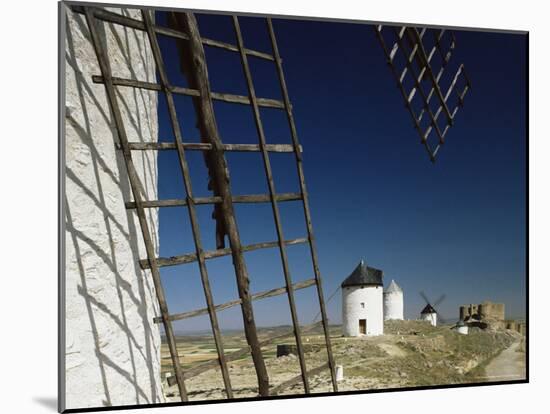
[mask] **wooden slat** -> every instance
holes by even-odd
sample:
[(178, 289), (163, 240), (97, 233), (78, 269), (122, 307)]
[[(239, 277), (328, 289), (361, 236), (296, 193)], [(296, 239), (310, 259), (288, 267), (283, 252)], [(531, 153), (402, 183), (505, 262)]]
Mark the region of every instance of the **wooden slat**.
[[(333, 389), (336, 393), (338, 389), (336, 379), (336, 373), (330, 338), (328, 321), (323, 292), (321, 275), (318, 262), (310, 210), (301, 153), (295, 150), (294, 155), (295, 155), (302, 199), (310, 249), (315, 278), (317, 281), (317, 290), (321, 314), (327, 352), (328, 362), (330, 369)], [(271, 42), (280, 84), (293, 143), (297, 150), (299, 147), (299, 142), (285, 79), (282, 66), (282, 60), (280, 56), (271, 18), (267, 18), (267, 26)]]
[[(186, 319), (199, 316), (208, 313), (208, 307), (195, 310), (169, 315), (169, 319), (172, 321)], [(252, 301), (263, 299), (280, 295), (287, 293), (287, 287), (276, 288), (264, 291), (251, 295)], [(293, 290), (300, 290), (312, 286), (316, 284), (316, 280), (314, 278), (299, 282), (298, 282), (293, 285)], [(242, 303), (241, 299), (236, 299), (216, 306), (214, 307), (217, 312), (239, 305)], [(163, 319), (160, 317), (154, 317), (154, 323), (161, 323)]]
[[(157, 265), (159, 267), (171, 266), (189, 263), (196, 261), (197, 257), (195, 253), (181, 255), (164, 258), (161, 257), (156, 259)], [(248, 252), (261, 249), (278, 247), (278, 241), (274, 241), (272, 242), (263, 242), (242, 246), (242, 252)], [(205, 259), (211, 259), (233, 254), (230, 248), (225, 248), (209, 251), (205, 251), (204, 254)], [(308, 243), (308, 238), (297, 238), (284, 241), (286, 246)], [(139, 263), (143, 270), (149, 268), (148, 260), (140, 260)]]
[[(85, 16), (102, 75), (105, 79), (105, 89), (112, 113), (118, 137), (123, 149), (123, 155), (130, 183), (130, 187), (137, 206), (137, 213), (149, 263), (161, 315), (165, 318), (169, 316), (165, 295), (155, 257), (155, 249), (153, 245), (144, 209), (141, 204), (141, 196), (143, 189), (133, 162), (131, 152), (128, 146), (128, 141), (112, 78), (111, 68), (100, 37), (92, 8), (84, 8)], [(178, 385), (181, 401), (187, 401), (187, 395), (182, 370), (179, 359), (171, 321), (167, 320), (163, 322), (170, 353), (175, 372), (175, 379)]]
[[(176, 148), (175, 143), (169, 142), (130, 142), (129, 145), (131, 150), (175, 150)], [(260, 146), (256, 144), (222, 144), (223, 150), (227, 152), (260, 152)], [(267, 151), (279, 153), (290, 153), (295, 151), (294, 147), (290, 144), (267, 144), (266, 147)], [(184, 149), (190, 151), (212, 151), (212, 144), (200, 142), (202, 143), (183, 143)], [(301, 146), (300, 149), (302, 151)]]
[[(143, 207), (147, 208), (166, 207), (171, 207), (188, 206), (188, 199), (168, 199), (166, 200), (152, 200), (143, 202)], [(263, 203), (272, 201), (270, 195), (259, 194), (255, 195), (236, 195), (232, 196), (232, 203)], [(214, 196), (210, 197), (195, 197), (193, 200), (194, 204), (198, 205), (207, 204), (218, 204), (222, 203), (222, 198), (218, 196)], [(287, 201), (294, 201), (301, 200), (301, 193), (282, 193), (275, 195), (276, 200), (284, 202)], [(137, 205), (133, 202), (126, 202), (125, 205), (127, 209), (134, 209)]]
[(268, 152), (265, 147), (266, 145), (266, 140), (261, 119), (259, 106), (257, 100), (253, 81), (245, 49), (239, 22), (237, 17), (233, 15), (233, 22), (242, 64), (246, 80), (257, 132), (263, 160), (264, 170), (266, 175), (278, 240), (279, 249), (281, 258), (286, 286), (286, 291), (288, 298), (295, 335), (298, 356), (302, 373), (302, 380), (304, 385), (304, 389), (306, 394), (310, 392), (307, 374), (307, 370), (301, 336), (298, 316), (295, 303), (294, 292), (285, 246), (281, 220), (276, 198), (276, 193), (272, 170)]
[[(227, 43), (215, 40), (203, 38), (202, 39), (203, 44), (208, 46), (220, 48), (231, 51), (237, 52), (239, 51), (237, 46)], [(247, 55), (256, 57), (271, 61), (275, 61), (274, 60), (273, 56), (267, 53), (262, 52), (249, 49), (250, 48), (245, 48), (245, 52)]]
[[(271, 391), (272, 395), (278, 395), (282, 391), (300, 382), (300, 375), (292, 378), (282, 383), (275, 387)], [(307, 374), (310, 377), (317, 375), (326, 370), (329, 369), (329, 365), (330, 364), (326, 363), (322, 365), (308, 371)]]
[[(209, 370), (216, 368), (218, 364), (216, 360), (211, 360), (199, 364), (188, 369), (185, 374), (185, 380), (201, 374)], [(238, 360), (250, 355), (250, 348), (247, 346), (227, 354), (226, 354), (227, 362)], [(265, 347), (271, 345), (275, 342), (294, 335), (294, 331), (292, 330), (260, 341), (260, 346)], [(302, 333), (309, 332), (321, 325), (322, 321), (301, 327)], [(168, 377), (168, 384), (171, 386), (175, 384), (175, 379), (172, 377)]]
[(86, 10), (90, 10), (95, 18), (102, 21), (121, 25), (143, 31), (145, 30), (143, 21), (132, 18), (116, 13), (96, 7), (90, 7), (78, 5), (71, 5), (71, 10), (76, 13), (85, 14)]
[[(211, 92), (212, 99), (230, 103), (233, 103), (246, 105), (250, 105), (249, 97), (237, 95)], [(260, 107), (280, 109), (284, 109), (284, 104), (280, 101), (275, 99), (265, 98), (257, 98), (257, 103)]]
[[(117, 77), (113, 77), (112, 80), (114, 85), (118, 86), (131, 87), (158, 91), (162, 90), (161, 85), (156, 83)], [(209, 92), (212, 99), (225, 102), (246, 105), (250, 105), (249, 97), (240, 95), (214, 92)], [(278, 100), (269, 98), (257, 98), (257, 102), (260, 107), (280, 109), (284, 109), (284, 103)], [(197, 97), (201, 94), (195, 89), (174, 86), (169, 86), (167, 89), (174, 94)], [(94, 83), (103, 83), (104, 81), (102, 77), (95, 74), (92, 78)]]
[[(233, 393), (231, 383), (225, 358), (222, 340), (216, 313), (203, 251), (198, 219), (195, 206), (193, 202), (193, 195), (190, 174), (185, 154), (185, 150), (182, 144), (183, 140), (172, 93), (168, 87), (169, 83), (156, 33), (154, 30), (151, 16), (148, 10), (142, 9), (141, 12), (162, 86), (164, 91), (178, 155), (179, 164), (182, 175), (188, 203), (188, 212), (193, 236), (203, 289), (206, 301), (213, 335), (218, 355), (218, 360), (222, 374), (225, 390), (228, 398), (233, 398)], [(169, 316), (163, 314), (162, 317), (165, 318)]]
[[(143, 22), (123, 15), (99, 8), (94, 8), (94, 14), (97, 19), (143, 31), (145, 31), (145, 27)], [(156, 25), (153, 25), (153, 30), (158, 34), (179, 39), (188, 40), (189, 36), (185, 33), (165, 27)], [(237, 52), (238, 50), (236, 46), (228, 43), (206, 38), (201, 38), (202, 43), (207, 46), (212, 47), (219, 48), (231, 51)], [(266, 60), (273, 61), (274, 57), (267, 53), (250, 49), (245, 49), (246, 54), (252, 56)], [(80, 13), (84, 13), (84, 6), (72, 5), (71, 8), (73, 12)]]

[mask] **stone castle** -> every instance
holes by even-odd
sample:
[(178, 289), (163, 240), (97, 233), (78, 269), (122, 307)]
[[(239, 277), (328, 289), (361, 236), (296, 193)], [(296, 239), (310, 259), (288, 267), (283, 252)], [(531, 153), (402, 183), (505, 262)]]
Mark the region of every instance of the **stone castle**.
[(465, 321), (469, 319), (474, 318), (480, 320), (486, 319), (501, 320), (501, 321), (505, 320), (505, 305), (502, 303), (495, 303), (488, 301), (486, 301), (480, 304), (472, 304), (464, 305), (460, 306), (460, 319)]

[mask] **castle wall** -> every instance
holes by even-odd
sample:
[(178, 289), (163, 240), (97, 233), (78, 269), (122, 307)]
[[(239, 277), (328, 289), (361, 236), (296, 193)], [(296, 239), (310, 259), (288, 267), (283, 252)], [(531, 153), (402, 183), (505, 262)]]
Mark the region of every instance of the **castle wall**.
[(505, 311), (504, 304), (500, 303), (485, 302), (479, 305), (479, 312), (481, 319), (490, 319), (502, 321), (505, 319)]
[[(158, 314), (155, 291), (150, 274), (139, 269), (138, 259), (146, 257), (138, 220), (134, 213), (125, 209), (124, 202), (132, 199), (124, 163), (119, 150), (114, 147), (117, 137), (103, 84), (92, 83), (92, 75), (99, 75), (100, 71), (84, 16), (73, 13), (62, 4), (61, 18), (66, 27), (64, 58), (66, 92), (64, 99), (65, 200), (63, 205), (65, 226), (65, 337), (62, 374), (66, 396), (64, 407), (68, 409), (116, 405), (163, 402), (160, 380), (160, 331), (152, 319)], [(100, 35), (107, 43), (107, 49), (114, 76), (154, 82), (156, 78), (152, 54), (144, 32), (101, 23)], [(129, 142), (156, 142), (158, 133), (156, 92), (120, 87), (116, 87)], [(155, 151), (134, 151), (132, 155), (148, 199), (157, 199), (157, 160)], [(158, 218), (156, 209), (148, 209), (147, 214), (153, 241), (158, 253)], [(140, 20), (139, 11), (112, 9)]]
[(467, 320), (472, 317), (476, 319), (482, 320), (503, 321), (505, 320), (505, 305), (502, 303), (495, 303), (486, 301), (481, 304), (474, 304), (464, 305), (460, 306), (459, 311), (459, 315), (461, 320)]

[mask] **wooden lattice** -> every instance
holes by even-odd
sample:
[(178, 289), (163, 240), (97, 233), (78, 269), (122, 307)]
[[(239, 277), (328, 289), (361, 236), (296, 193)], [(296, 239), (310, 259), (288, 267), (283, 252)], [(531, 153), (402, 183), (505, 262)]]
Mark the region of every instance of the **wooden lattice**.
[[(471, 86), (463, 64), (459, 65), (453, 77), (443, 86), (445, 71), (449, 65), (456, 42), (453, 34), (449, 31), (423, 28), (409, 27), (386, 26), (378, 25), (375, 29), (376, 35), (382, 47), (406, 106), (413, 120), (414, 126), (421, 138), (421, 142), (425, 147), (433, 163), (440, 148), (444, 143), (448, 130), (453, 126), (454, 120), (459, 108), (463, 106), (464, 99)], [(386, 46), (392, 44), (391, 49)]]
[[(73, 6), (74, 11), (85, 15), (101, 72), (92, 78), (94, 82), (104, 84), (118, 137), (118, 144), (124, 158), (133, 198), (126, 202), (126, 207), (135, 211), (139, 219), (142, 235), (146, 248), (147, 258), (139, 261), (142, 269), (150, 269), (156, 291), (160, 313), (153, 321), (163, 324), (175, 374), (169, 385), (177, 384), (182, 402), (188, 399), (185, 381), (208, 370), (219, 367), (221, 371), (227, 398), (234, 397), (227, 362), (251, 354), (257, 374), (259, 395), (275, 394), (301, 380), (306, 394), (310, 392), (309, 377), (328, 369), (331, 375), (333, 390), (338, 391), (327, 318), (302, 162), (302, 149), (299, 143), (277, 43), (271, 19), (265, 19), (272, 47), (272, 54), (251, 50), (245, 47), (238, 18), (233, 16), (237, 45), (201, 37), (193, 13), (173, 13), (173, 24), (183, 30), (154, 25), (150, 10), (141, 9), (142, 21), (95, 7)], [(175, 140), (170, 143), (137, 143), (128, 141), (116, 93), (116, 87), (131, 87), (164, 92)], [(113, 77), (103, 41), (97, 32), (100, 22), (108, 22), (146, 32), (149, 40), (159, 77), (159, 83)], [(141, 197), (144, 193), (132, 159), (132, 151), (176, 150), (186, 192), (186, 198), (173, 200), (146, 200)], [(175, 206), (187, 206), (196, 251), (169, 258), (156, 257), (144, 209)], [(159, 271), (160, 267), (198, 262), (207, 308), (171, 315), (167, 305)], [(208, 313), (217, 351), (218, 359), (199, 364), (184, 371), (181, 366), (172, 325), (173, 321), (197, 316)], [(300, 326), (294, 298), (294, 291), (316, 286), (320, 308), (327, 355), (327, 363), (309, 370), (306, 366), (301, 335), (320, 325)], [(247, 84), (248, 96), (221, 93), (210, 91), (204, 46), (221, 48), (239, 53)], [(232, 195), (227, 165), (224, 155), (226, 151), (261, 152), (269, 193), (258, 195)], [(214, 100), (246, 105), (252, 108), (259, 140), (258, 144), (224, 144), (218, 133), (212, 104)], [(233, 208), (233, 203), (271, 203), (278, 240), (242, 246)], [(249, 277), (243, 252), (274, 247), (279, 248), (286, 286), (253, 294), (249, 292)], [(294, 330), (259, 342), (254, 321), (252, 301), (283, 294), (287, 294)], [(301, 375), (270, 388), (261, 348), (291, 335), (295, 338), (301, 370)], [(183, 88), (169, 84), (157, 35), (168, 36), (185, 42), (193, 59), (193, 88)], [(216, 305), (213, 300), (206, 264), (206, 260), (231, 254), (236, 273), (239, 299)], [(196, 207), (200, 204), (212, 204), (219, 208), (226, 234), (229, 240), (229, 247), (208, 251), (203, 251)], [(239, 305), (242, 311), (248, 347), (225, 354), (216, 312)], [(283, 101), (257, 97), (248, 62), (249, 57), (271, 61), (276, 65)], [(270, 152), (294, 154), (301, 192), (277, 194), (269, 157)], [(174, 94), (192, 96), (205, 134), (201, 143), (185, 143), (174, 103)], [(193, 197), (186, 151), (202, 151), (207, 153), (209, 173), (216, 190), (213, 197)], [(259, 107), (277, 108), (285, 111), (292, 136), (292, 144), (266, 144)], [(284, 239), (278, 202), (302, 200), (307, 231), (306, 237), (289, 240)], [(313, 278), (297, 283), (292, 282), (286, 250), (287, 246), (304, 243), (309, 245), (314, 272)]]

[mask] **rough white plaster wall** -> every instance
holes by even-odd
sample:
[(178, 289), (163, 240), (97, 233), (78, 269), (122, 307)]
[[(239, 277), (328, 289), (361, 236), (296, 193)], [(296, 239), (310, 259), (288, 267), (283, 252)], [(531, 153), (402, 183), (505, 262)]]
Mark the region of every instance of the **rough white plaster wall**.
[(433, 326), (437, 326), (437, 314), (435, 313), (424, 313), (426, 314), (421, 314), (421, 320), (423, 320), (427, 321)]
[[(367, 286), (363, 287), (357, 286), (351, 287), (342, 287), (343, 330), (344, 336), (359, 336), (359, 319), (366, 319), (366, 336), (373, 336), (383, 334), (383, 288), (380, 286)], [(366, 305), (362, 308), (361, 303)]]
[[(66, 408), (75, 408), (160, 402), (164, 400), (160, 382), (160, 334), (158, 326), (151, 322), (158, 313), (154, 287), (149, 273), (140, 270), (136, 260), (146, 257), (136, 213), (125, 211), (124, 202), (131, 199), (125, 166), (119, 151), (115, 149), (116, 136), (103, 84), (92, 83), (92, 75), (100, 74), (95, 53), (91, 44), (85, 18), (67, 9), (65, 54), (66, 70), (65, 167), (66, 309)], [(104, 23), (100, 32), (105, 40), (114, 76), (150, 81), (155, 81), (154, 61), (144, 32)], [(157, 97), (155, 92), (118, 87), (119, 99), (129, 141), (157, 141)], [(133, 151), (134, 161), (149, 199), (157, 199), (157, 161), (155, 151), (141, 152)], [(158, 253), (158, 211), (150, 208), (148, 215), (153, 240)], [(138, 10), (111, 9), (141, 20)]]
[(403, 292), (384, 292), (383, 296), (384, 312), (384, 320), (404, 320), (404, 309)]

